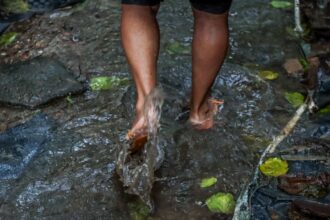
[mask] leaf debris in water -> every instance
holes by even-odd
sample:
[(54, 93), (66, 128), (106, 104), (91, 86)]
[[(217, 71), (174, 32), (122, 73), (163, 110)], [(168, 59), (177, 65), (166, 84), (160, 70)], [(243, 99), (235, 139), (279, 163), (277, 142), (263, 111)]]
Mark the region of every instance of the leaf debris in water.
[(321, 114), (326, 114), (330, 113), (330, 104), (324, 107), (325, 108), (320, 109), (318, 113)]
[(215, 177), (209, 177), (211, 178), (206, 178), (202, 179), (201, 184), (200, 182), (200, 187), (202, 188), (206, 188), (211, 186), (217, 183), (217, 178)]
[(294, 107), (296, 108), (303, 104), (304, 102), (305, 96), (298, 92), (286, 92), (285, 95), (286, 100)]
[(260, 77), (266, 80), (274, 80), (278, 78), (279, 76), (280, 75), (276, 72), (271, 71), (267, 70), (263, 70), (265, 71), (260, 71), (259, 74)]
[(276, 158), (270, 158), (268, 159), (259, 167), (261, 172), (265, 175), (267, 176), (271, 176), (275, 177), (283, 175), (287, 173), (288, 171), (288, 165), (287, 161), (283, 160), (280, 158), (274, 157)]
[(129, 212), (130, 216), (132, 220), (145, 220), (150, 215), (150, 211), (148, 207), (140, 201), (136, 201), (138, 202), (130, 203), (128, 204)]
[(284, 9), (291, 8), (293, 6), (292, 2), (286, 1), (271, 1), (271, 3), (270, 3), (272, 7), (277, 8)]
[(6, 33), (1, 36), (0, 37), (0, 47), (4, 47), (9, 45), (14, 42), (16, 38), (18, 35), (18, 33), (14, 32), (10, 32)]
[(99, 76), (101, 77), (96, 77), (92, 78), (90, 82), (90, 86), (93, 91), (103, 90), (107, 90), (117, 87), (126, 83), (127, 81), (128, 83), (128, 78), (121, 78), (117, 76)]
[(236, 203), (234, 198), (232, 194), (228, 193), (222, 193), (220, 192), (213, 195), (206, 200), (206, 204), (210, 211), (213, 212), (228, 214), (230, 214), (234, 212), (235, 207)]

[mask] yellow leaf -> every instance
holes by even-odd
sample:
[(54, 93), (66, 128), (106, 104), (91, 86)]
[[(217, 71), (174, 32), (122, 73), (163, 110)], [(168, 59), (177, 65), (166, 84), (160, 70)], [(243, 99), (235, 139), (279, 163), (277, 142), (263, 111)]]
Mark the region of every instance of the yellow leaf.
[(283, 175), (287, 173), (288, 171), (288, 164), (286, 161), (279, 158), (270, 158), (267, 160), (259, 167), (262, 173), (267, 176), (271, 176), (275, 177)]
[(216, 184), (217, 180), (217, 178), (215, 177), (212, 177), (203, 179), (202, 180), (200, 184), (200, 187), (203, 188), (209, 187), (215, 184)]

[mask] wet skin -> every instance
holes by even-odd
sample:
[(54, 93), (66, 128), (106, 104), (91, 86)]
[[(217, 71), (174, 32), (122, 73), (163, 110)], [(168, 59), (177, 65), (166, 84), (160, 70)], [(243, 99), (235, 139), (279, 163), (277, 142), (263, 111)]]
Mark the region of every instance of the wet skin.
[[(228, 46), (228, 13), (220, 14), (213, 14), (193, 9), (194, 21), (194, 28), (192, 48), (192, 83), (190, 121), (193, 124), (197, 124), (200, 129), (207, 129), (213, 126), (213, 112), (217, 105), (208, 101), (210, 95), (210, 91), (218, 72), (224, 61)], [(157, 62), (159, 51), (160, 36), (158, 23), (156, 17), (159, 6), (148, 6), (128, 5), (122, 4), (121, 34), (122, 43), (132, 75), (134, 79), (137, 91), (136, 112), (136, 116), (131, 129), (133, 133), (146, 126), (143, 114), (143, 107), (146, 97), (152, 89), (156, 87), (157, 80), (156, 78)]]

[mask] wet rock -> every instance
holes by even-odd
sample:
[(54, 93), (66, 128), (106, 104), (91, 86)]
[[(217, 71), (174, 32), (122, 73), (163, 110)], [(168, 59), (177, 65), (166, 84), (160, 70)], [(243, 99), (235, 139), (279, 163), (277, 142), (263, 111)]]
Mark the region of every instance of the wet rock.
[(7, 124), (5, 123), (0, 123), (0, 133), (5, 131), (7, 128)]
[(330, 217), (330, 204), (327, 204), (313, 201), (305, 200), (294, 200), (292, 203), (292, 210), (290, 215), (289, 213), (290, 219), (298, 219), (293, 217), (295, 216), (294, 212), (299, 215), (299, 219), (329, 219)]
[(54, 123), (50, 118), (43, 114), (39, 114), (25, 124), (22, 124), (8, 130), (4, 133), (0, 134), (0, 180), (9, 179), (15, 179), (19, 177), (24, 169), (35, 155), (37, 154), (39, 149), (43, 147), (51, 138), (52, 129), (54, 125)]
[(55, 60), (48, 58), (39, 57), (28, 61), (9, 65), (4, 65), (0, 66), (0, 78), (2, 79), (0, 83), (0, 103), (24, 106), (31, 108), (34, 108), (42, 104), (49, 102), (50, 100), (70, 94), (82, 92), (84, 88), (62, 64)]
[(58, 8), (63, 7), (77, 3), (84, 1), (82, 0), (50, 0), (46, 1), (42, 0), (28, 0), (27, 2), (31, 11), (43, 12), (46, 11), (52, 10)]
[(304, 0), (302, 0), (301, 3), (302, 14), (308, 19), (308, 22), (316, 34), (321, 36), (328, 37), (330, 36), (330, 25), (328, 21), (328, 19), (330, 8), (330, 2), (326, 0), (322, 1)]
[(158, 135), (159, 122), (161, 113), (161, 109), (164, 101), (164, 95), (161, 89), (156, 88), (147, 96), (143, 110), (147, 125), (148, 139), (143, 148), (136, 152), (133, 139), (124, 143), (118, 154), (116, 165), (117, 165), (116, 169), (125, 188), (125, 192), (138, 196), (148, 207), (150, 211), (154, 211), (154, 204), (150, 196), (154, 181), (154, 172), (159, 168), (163, 161), (164, 157), (164, 148), (159, 144)]
[(304, 71), (304, 69), (299, 60), (295, 58), (293, 59), (289, 59), (283, 64), (283, 68), (285, 69), (289, 76), (293, 76), (296, 77), (302, 75)]
[(330, 173), (325, 173), (315, 176), (307, 176), (303, 175), (291, 176), (283, 176), (279, 177), (279, 183), (278, 187), (288, 193), (292, 195), (299, 195), (318, 198), (323, 197), (327, 194), (328, 188), (330, 184)]

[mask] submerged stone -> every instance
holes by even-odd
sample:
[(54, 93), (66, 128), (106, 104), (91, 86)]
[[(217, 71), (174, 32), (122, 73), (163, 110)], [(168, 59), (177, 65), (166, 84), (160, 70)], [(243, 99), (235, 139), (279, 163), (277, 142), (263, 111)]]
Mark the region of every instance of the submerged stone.
[(73, 74), (68, 71), (62, 64), (55, 60), (50, 58), (40, 57), (24, 62), (8, 65), (4, 65), (0, 66), (0, 103), (24, 106), (31, 108), (34, 108), (42, 104), (49, 102), (50, 100), (70, 94), (82, 92), (84, 88), (81, 83), (76, 80)]
[(38, 150), (44, 146), (51, 138), (51, 133), (54, 123), (50, 118), (43, 114), (39, 114), (24, 124), (19, 125), (8, 130), (4, 133), (0, 133), (0, 180), (9, 179), (15, 179), (19, 177), (24, 169), (35, 155), (37, 154)]

